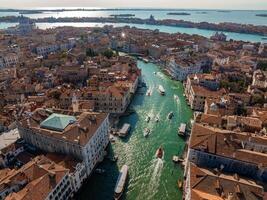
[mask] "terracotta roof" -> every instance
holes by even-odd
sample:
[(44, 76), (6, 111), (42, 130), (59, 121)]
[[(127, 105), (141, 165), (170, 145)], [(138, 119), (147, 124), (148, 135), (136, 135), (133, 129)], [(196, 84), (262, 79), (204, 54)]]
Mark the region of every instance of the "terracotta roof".
[(201, 123), (205, 123), (210, 125), (214, 125), (221, 126), (222, 122), (222, 117), (217, 115), (206, 114), (202, 114), (201, 117), (200, 121)]
[[(66, 140), (73, 143), (82, 145), (86, 145), (95, 132), (106, 118), (108, 114), (103, 113), (87, 112), (77, 112), (75, 113), (71, 111), (67, 110), (53, 110), (37, 109), (30, 118), (25, 119), (20, 122), (23, 127), (30, 129), (37, 133), (51, 137), (57, 138), (62, 140)], [(76, 122), (68, 125), (61, 131), (51, 130), (44, 128), (40, 127), (41, 122), (54, 113), (61, 114), (72, 116), (76, 117)]]
[(56, 186), (68, 172), (69, 170), (60, 165), (55, 164), (55, 163), (43, 156), (38, 156), (18, 170), (14, 170), (10, 171), (9, 175), (2, 178), (0, 184), (4, 184), (9, 183), (9, 185), (16, 184), (16, 180), (21, 179), (19, 180), (24, 180), (28, 183), (23, 189), (15, 193), (9, 194), (6, 198), (6, 200), (33, 200), (31, 199), (40, 200), (45, 200), (48, 195)]
[(192, 85), (192, 89), (195, 95), (196, 94), (197, 96), (210, 97), (214, 97), (223, 96), (225, 93), (226, 95), (226, 93), (225, 89), (223, 89), (216, 91), (212, 91), (207, 89), (207, 88), (200, 86), (196, 85)]
[(200, 123), (195, 123), (192, 128), (191, 138), (190, 143), (190, 148), (203, 151), (209, 153), (231, 158), (245, 162), (250, 163), (257, 165), (262, 165), (263, 167), (267, 167), (267, 154), (264, 152), (257, 152), (256, 149), (251, 149), (245, 145), (246, 141), (254, 142), (260, 145), (267, 145), (267, 137), (263, 136), (259, 136), (255, 134), (242, 132), (235, 132), (212, 127), (206, 125), (198, 124)]
[(263, 199), (264, 191), (263, 187), (257, 184), (253, 181), (248, 179), (242, 178), (235, 174), (225, 174), (210, 170), (197, 167), (194, 163), (189, 163), (190, 167), (190, 178), (191, 200), (202, 200), (206, 199), (213, 200), (223, 200), (227, 199), (236, 200), (240, 200), (240, 196), (242, 196), (242, 199), (254, 200), (258, 200)]

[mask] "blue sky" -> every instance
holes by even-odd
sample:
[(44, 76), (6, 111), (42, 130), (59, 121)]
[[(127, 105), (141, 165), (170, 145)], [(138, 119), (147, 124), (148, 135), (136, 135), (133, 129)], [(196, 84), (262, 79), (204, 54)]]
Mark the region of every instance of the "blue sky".
[(0, 7), (11, 8), (16, 8), (39, 7), (105, 7), (109, 8), (114, 7), (144, 7), (167, 8), (195, 8), (224, 9), (254, 9), (267, 10), (267, 0), (252, 0), (254, 1), (248, 0), (136, 0), (132, 1), (122, 0), (0, 0)]

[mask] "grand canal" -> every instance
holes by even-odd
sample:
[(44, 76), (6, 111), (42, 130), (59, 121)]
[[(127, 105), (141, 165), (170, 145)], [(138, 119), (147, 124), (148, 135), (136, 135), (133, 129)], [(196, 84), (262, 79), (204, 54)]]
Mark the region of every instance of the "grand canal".
[[(113, 199), (113, 193), (119, 171), (123, 164), (129, 165), (129, 181), (123, 199), (132, 200), (156, 200), (181, 199), (182, 193), (177, 187), (177, 180), (183, 176), (183, 170), (179, 165), (175, 165), (172, 161), (172, 156), (176, 154), (181, 155), (183, 151), (185, 143), (182, 139), (177, 136), (177, 129), (181, 122), (187, 122), (190, 120), (192, 113), (190, 109), (186, 104), (183, 94), (183, 87), (182, 83), (172, 80), (161, 72), (158, 66), (150, 63), (146, 64), (138, 60), (138, 66), (142, 70), (143, 80), (147, 83), (147, 88), (153, 91), (151, 96), (141, 95), (140, 91), (135, 96), (132, 102), (131, 106), (136, 110), (136, 114), (122, 118), (119, 124), (130, 123), (132, 127), (131, 131), (128, 137), (124, 139), (118, 139), (115, 143), (110, 146), (109, 152), (119, 156), (119, 160), (116, 164), (106, 160), (98, 167), (106, 169), (106, 175), (100, 175), (94, 174), (90, 179), (88, 183), (84, 185), (78, 198), (80, 199), (105, 200)], [(163, 147), (165, 152), (164, 159), (160, 160), (155, 158), (155, 153), (159, 146)], [(166, 96), (162, 96), (158, 93), (157, 88), (160, 84), (166, 89)], [(146, 127), (152, 130), (148, 138), (143, 137), (143, 132)], [(174, 112), (174, 117), (171, 121), (167, 119), (167, 114), (172, 111)], [(144, 121), (147, 116), (151, 116), (151, 121), (148, 123)], [(157, 124), (155, 120), (155, 116), (159, 116), (160, 120)], [(174, 95), (180, 97), (175, 99)]]

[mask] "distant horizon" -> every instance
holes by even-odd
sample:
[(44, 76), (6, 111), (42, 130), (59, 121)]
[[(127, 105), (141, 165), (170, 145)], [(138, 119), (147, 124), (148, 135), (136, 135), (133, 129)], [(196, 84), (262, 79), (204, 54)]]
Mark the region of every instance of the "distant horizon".
[(64, 6), (59, 6), (47, 7), (41, 6), (43, 7), (38, 6), (36, 7), (0, 7), (0, 10), (6, 9), (15, 10), (25, 10), (44, 10), (63, 9), (67, 10), (74, 9), (83, 9), (102, 10), (130, 10), (134, 9), (139, 10), (207, 10), (214, 11), (218, 10), (237, 11), (267, 11), (267, 9), (239, 9), (221, 8), (178, 8), (171, 8), (165, 7), (167, 8), (153, 7), (88, 7), (90, 6), (82, 7)]
[(201, 10), (205, 9), (214, 10), (260, 10), (264, 11), (267, 10), (267, 0), (256, 0), (252, 1), (248, 0), (211, 0), (156, 0), (152, 1), (148, 0), (122, 1), (118, 0), (78, 0), (74, 1), (70, 0), (47, 0), (43, 1), (37, 0), (1, 0), (1, 6), (4, 9), (10, 8), (11, 9), (23, 9), (46, 8), (50, 7), (55, 8), (74, 8), (72, 7), (81, 8), (92, 8), (119, 9), (132, 8), (155, 9), (197, 9)]

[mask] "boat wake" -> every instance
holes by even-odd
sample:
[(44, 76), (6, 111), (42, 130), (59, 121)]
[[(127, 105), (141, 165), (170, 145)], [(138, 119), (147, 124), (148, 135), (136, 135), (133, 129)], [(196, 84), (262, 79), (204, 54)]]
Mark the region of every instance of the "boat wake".
[(157, 192), (160, 185), (160, 181), (163, 168), (163, 164), (164, 164), (163, 160), (159, 158), (153, 159), (153, 163), (151, 167), (153, 171), (148, 185), (148, 191), (147, 189), (148, 198), (146, 199), (154, 199), (154, 196)]

